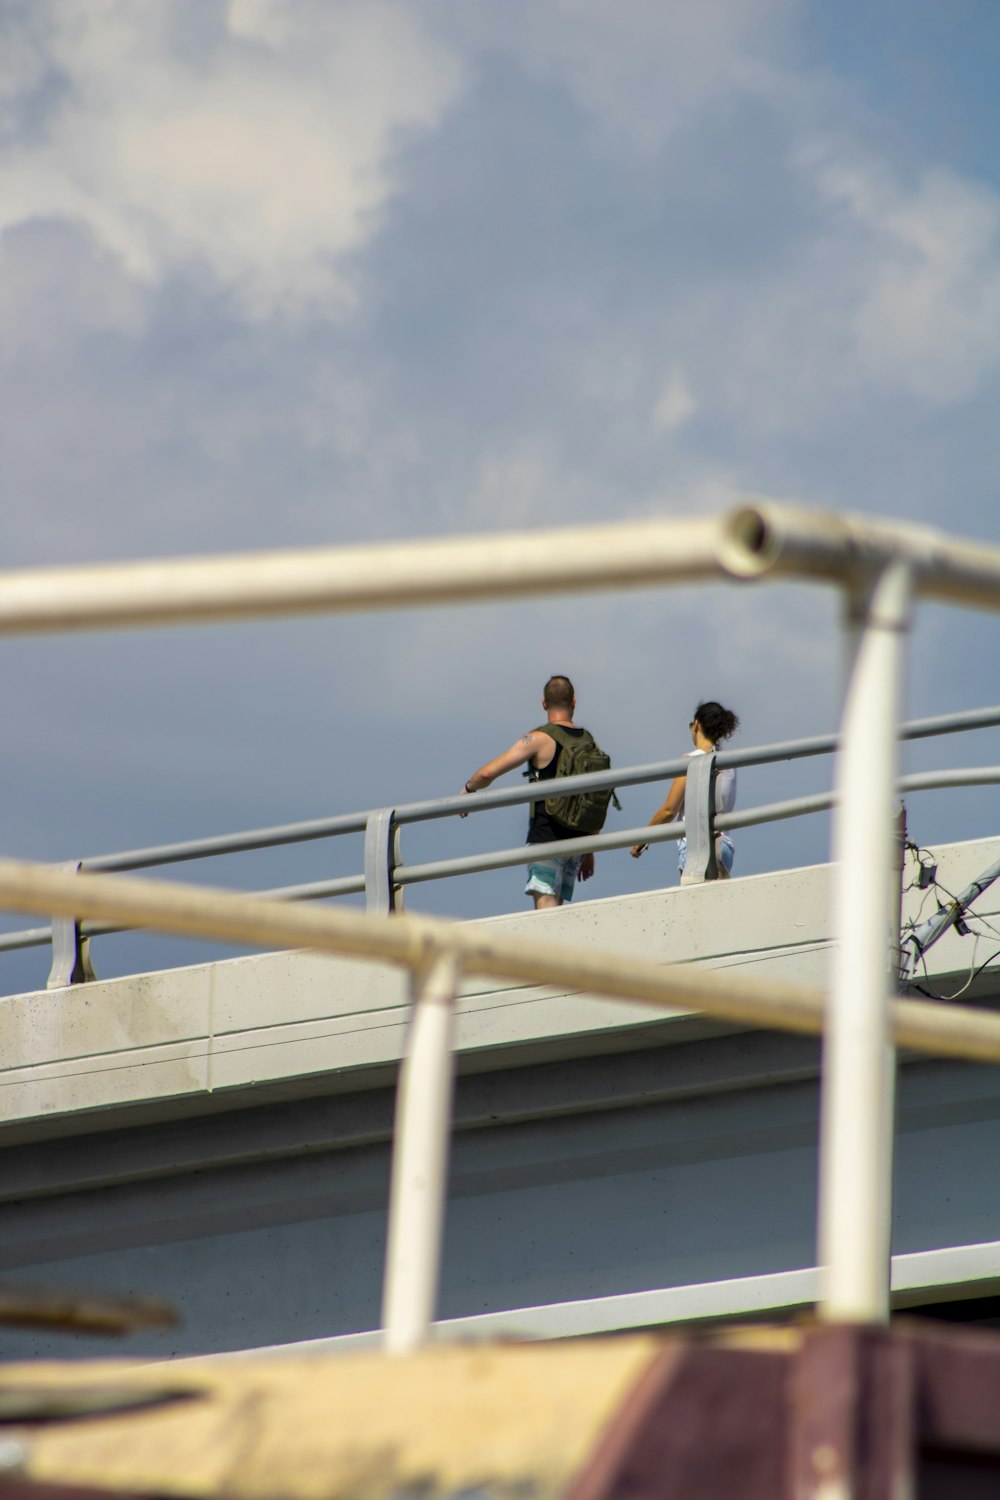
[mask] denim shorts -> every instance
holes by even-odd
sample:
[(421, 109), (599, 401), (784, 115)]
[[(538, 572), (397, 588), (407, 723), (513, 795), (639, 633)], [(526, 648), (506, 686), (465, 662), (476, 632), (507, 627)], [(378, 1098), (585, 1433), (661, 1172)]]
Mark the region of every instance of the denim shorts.
[[(719, 878), (725, 878), (731, 875), (734, 857), (734, 847), (732, 842), (725, 833), (717, 836), (716, 843), (716, 857), (718, 868)], [(678, 843), (678, 868), (682, 876), (685, 872), (687, 841), (683, 837)]]
[(539, 894), (553, 896), (564, 904), (572, 900), (574, 887), (582, 856), (575, 855), (566, 857), (555, 857), (532, 862), (528, 868), (528, 879), (524, 894)]

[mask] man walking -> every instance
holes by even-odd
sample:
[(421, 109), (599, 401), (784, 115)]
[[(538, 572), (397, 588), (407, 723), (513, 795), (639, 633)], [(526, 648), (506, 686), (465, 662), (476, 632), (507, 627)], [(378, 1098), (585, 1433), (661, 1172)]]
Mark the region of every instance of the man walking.
[[(547, 725), (526, 733), (508, 750), (484, 765), (471, 776), (463, 788), (465, 795), (481, 791), (503, 774), (525, 764), (530, 766), (533, 780), (546, 783), (555, 777), (561, 755), (571, 753), (574, 742), (585, 740), (593, 743), (588, 731), (572, 723), (576, 705), (573, 685), (565, 675), (553, 675), (545, 685), (542, 704), (547, 716)], [(535, 910), (555, 907), (571, 900), (576, 879), (588, 880), (594, 872), (594, 854), (589, 852), (582, 855), (546, 858), (541, 855), (529, 865), (525, 893), (533, 896)], [(568, 826), (546, 811), (545, 801), (533, 802), (527, 843), (541, 845), (580, 836), (580, 830)]]

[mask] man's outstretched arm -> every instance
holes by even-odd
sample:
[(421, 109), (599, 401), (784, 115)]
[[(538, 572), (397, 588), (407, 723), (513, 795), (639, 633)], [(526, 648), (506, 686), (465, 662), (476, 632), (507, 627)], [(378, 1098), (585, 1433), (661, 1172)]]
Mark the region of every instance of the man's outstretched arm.
[(525, 734), (505, 752), (480, 767), (465, 783), (462, 794), (468, 794), (485, 789), (498, 777), (526, 763), (549, 746), (555, 748), (550, 737), (539, 731), (532, 731)]

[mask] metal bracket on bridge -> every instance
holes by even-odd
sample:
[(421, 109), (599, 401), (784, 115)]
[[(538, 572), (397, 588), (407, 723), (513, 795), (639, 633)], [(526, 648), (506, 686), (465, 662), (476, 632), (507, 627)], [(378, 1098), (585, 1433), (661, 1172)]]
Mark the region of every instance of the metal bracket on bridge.
[(684, 873), (688, 883), (718, 879), (718, 871), (715, 849), (714, 824), (716, 769), (714, 752), (692, 756), (687, 766), (684, 802), (684, 818), (687, 840)]
[(399, 831), (394, 809), (382, 809), (370, 814), (366, 825), (364, 863), (366, 909), (373, 913), (386, 913), (403, 910), (403, 890), (393, 882), (394, 871), (400, 862)]
[[(81, 935), (80, 922), (72, 918), (54, 917), (51, 924), (52, 932), (52, 963), (46, 986), (50, 990), (92, 981), (96, 978), (89, 956), (89, 939)], [(63, 871), (77, 873), (81, 867), (80, 861), (69, 861), (56, 866)]]

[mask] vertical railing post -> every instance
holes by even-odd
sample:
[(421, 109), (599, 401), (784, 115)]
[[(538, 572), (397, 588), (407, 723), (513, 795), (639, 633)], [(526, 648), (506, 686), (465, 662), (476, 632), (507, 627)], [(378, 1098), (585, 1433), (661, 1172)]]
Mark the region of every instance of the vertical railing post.
[(907, 841), (907, 816), (905, 804), (900, 802), (894, 825), (894, 842), (893, 885), (890, 895), (890, 921), (893, 931), (893, 942), (891, 960), (894, 985), (897, 991), (904, 980), (905, 962), (903, 944), (903, 924), (904, 888)]
[(460, 970), (455, 954), (441, 953), (412, 976), (412, 1009), (397, 1091), (383, 1301), (383, 1324), (386, 1352), (405, 1354), (426, 1342), (435, 1316), (446, 1200), (453, 1085), (452, 1033)]
[[(51, 990), (94, 980), (95, 975), (91, 964), (88, 939), (82, 936), (79, 921), (71, 917), (54, 917), (51, 924), (52, 936), (52, 961), (46, 987)], [(55, 867), (76, 874), (81, 867), (79, 861), (67, 861)]]
[(849, 667), (836, 776), (837, 799), (834, 821), (834, 930), (837, 939), (825, 1027), (820, 1132), (819, 1249), (821, 1269), (821, 1315), (827, 1319), (876, 1323), (888, 1319), (891, 1237), (894, 1085), (894, 1054), (889, 1041), (888, 1006), (895, 984), (895, 939), (889, 926), (890, 892), (896, 877), (893, 818), (904, 646), (910, 616), (911, 576), (906, 565), (893, 561), (852, 599), (853, 652)]
[(715, 754), (711, 753), (692, 756), (688, 762), (685, 778), (684, 816), (686, 845), (684, 872), (686, 884), (718, 879), (714, 830), (716, 777)]
[(364, 860), (366, 908), (369, 912), (384, 913), (403, 909), (403, 889), (394, 884), (394, 873), (400, 859), (399, 829), (394, 810), (386, 808), (372, 813), (368, 818), (366, 826)]

